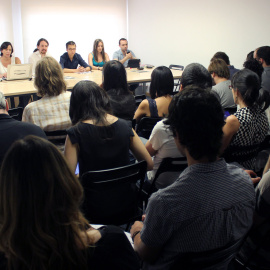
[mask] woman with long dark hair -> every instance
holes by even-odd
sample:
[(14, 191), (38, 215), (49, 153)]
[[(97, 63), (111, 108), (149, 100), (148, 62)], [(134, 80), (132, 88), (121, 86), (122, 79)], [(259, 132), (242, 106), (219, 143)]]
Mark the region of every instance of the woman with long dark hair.
[(168, 114), (168, 108), (170, 103), (172, 99), (172, 95), (174, 84), (173, 76), (171, 71), (168, 67), (160, 66), (153, 70), (151, 77), (150, 91), (151, 99), (146, 99), (141, 102), (138, 108), (135, 113), (134, 118), (138, 122), (141, 118), (145, 116), (150, 117), (166, 117)]
[(112, 60), (107, 63), (104, 67), (103, 74), (103, 82), (102, 87), (107, 93), (109, 97), (112, 110), (112, 114), (117, 117), (127, 120), (132, 120), (134, 116), (135, 108), (136, 105), (134, 96), (129, 89), (127, 82), (127, 78), (126, 71), (122, 63), (116, 60)]
[(261, 143), (266, 136), (269, 129), (269, 125), (265, 110), (269, 107), (270, 101), (269, 93), (261, 89), (260, 79), (256, 73), (248, 69), (244, 69), (236, 72), (232, 79), (232, 91), (235, 104), (239, 105), (240, 109), (233, 115), (231, 115), (226, 119), (226, 123), (223, 129), (224, 134), (221, 152), (225, 150), (224, 155), (227, 162), (237, 162), (245, 168), (248, 169), (254, 169), (255, 157)]
[(89, 269), (124, 269), (128, 265), (133, 269), (140, 269), (133, 250), (122, 230), (113, 226), (106, 226), (97, 230), (91, 227), (80, 211), (79, 206), (83, 196), (83, 189), (78, 180), (71, 171), (63, 156), (54, 145), (47, 141), (34, 136), (29, 136), (24, 139), (15, 142), (5, 157), (0, 175), (0, 250), (6, 255), (1, 257), (0, 269), (12, 270), (16, 269), (25, 270), (34, 269), (47, 270), (56, 269), (60, 270)]
[(148, 164), (148, 169), (152, 169), (153, 163), (149, 154), (136, 133), (130, 127), (126, 121), (116, 117), (111, 114), (109, 97), (104, 90), (95, 83), (90, 81), (81, 81), (75, 85), (72, 91), (70, 102), (70, 116), (73, 126), (67, 130), (68, 135), (66, 140), (65, 149), (65, 154), (73, 172), (79, 160), (80, 175), (87, 171), (96, 170), (101, 170), (120, 167), (129, 164), (129, 149), (138, 160), (146, 160)]

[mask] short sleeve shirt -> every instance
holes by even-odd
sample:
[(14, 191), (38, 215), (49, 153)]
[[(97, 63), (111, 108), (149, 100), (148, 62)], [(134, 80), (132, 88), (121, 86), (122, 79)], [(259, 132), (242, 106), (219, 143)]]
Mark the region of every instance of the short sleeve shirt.
[[(119, 51), (114, 52), (113, 57), (113, 59), (117, 59), (119, 61), (123, 59), (124, 57), (123, 53), (121, 49), (117, 50)], [(127, 67), (129, 59), (126, 61), (125, 61), (123, 65), (125, 66), (123, 67)], [(133, 57), (136, 57), (134, 53), (130, 50), (129, 50)]]

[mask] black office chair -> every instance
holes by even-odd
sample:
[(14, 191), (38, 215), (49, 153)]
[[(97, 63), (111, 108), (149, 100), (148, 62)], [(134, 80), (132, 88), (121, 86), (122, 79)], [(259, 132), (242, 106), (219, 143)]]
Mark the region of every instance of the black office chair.
[(171, 270), (176, 270), (180, 269), (187, 270), (227, 270), (229, 265), (235, 257), (241, 246), (243, 241), (243, 238), (240, 239), (231, 243), (230, 243), (224, 247), (212, 250), (207, 251), (182, 254), (178, 257), (174, 264), (171, 268)]
[(55, 131), (44, 131), (49, 141), (56, 145), (56, 146), (62, 148), (59, 146), (63, 146), (65, 143), (67, 132), (66, 130), (57, 130)]
[(143, 100), (146, 99), (146, 95), (144, 94), (140, 95), (136, 95), (135, 97), (136, 107), (137, 109), (138, 107)]
[[(188, 166), (186, 157), (184, 157), (172, 158), (168, 157), (163, 159), (158, 169), (152, 182), (150, 191), (155, 189), (158, 188), (164, 188), (167, 186), (162, 186), (156, 187), (156, 183), (157, 179), (162, 177), (163, 178), (167, 179), (171, 177), (171, 180), (169, 185), (173, 183), (178, 177), (183, 170), (187, 168), (187, 166)], [(175, 174), (169, 174), (173, 172)]]
[[(179, 79), (178, 78), (177, 82), (174, 82), (174, 86), (175, 86), (173, 93), (173, 94), (177, 94), (179, 91), (179, 89), (178, 89), (181, 83), (181, 80)], [(169, 66), (169, 69), (174, 69), (183, 71), (184, 70), (184, 66), (180, 65), (176, 65), (172, 64)]]
[[(143, 186), (147, 165), (146, 161), (140, 161), (140, 162), (122, 167), (112, 169), (97, 171), (90, 171), (83, 174), (81, 178), (81, 183), (84, 189), (84, 201), (82, 205), (82, 210), (88, 220), (94, 224), (118, 225), (127, 224), (135, 220), (141, 220), (142, 212), (139, 204), (141, 197), (142, 186)], [(135, 185), (139, 181), (139, 188)]]
[(11, 115), (9, 116), (16, 120), (20, 121), (22, 120), (23, 108), (21, 107), (16, 107), (18, 108), (13, 108), (8, 110), (8, 114)]
[(147, 139), (149, 139), (150, 136), (153, 129), (157, 122), (158, 122), (164, 118), (158, 117), (144, 117), (142, 118), (141, 118), (137, 125), (136, 130), (137, 134), (141, 137), (143, 137)]

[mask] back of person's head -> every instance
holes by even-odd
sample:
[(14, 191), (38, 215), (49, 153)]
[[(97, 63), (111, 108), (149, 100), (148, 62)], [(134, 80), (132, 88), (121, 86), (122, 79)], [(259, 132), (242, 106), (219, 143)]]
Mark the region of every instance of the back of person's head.
[(250, 58), (244, 62), (243, 67), (249, 69), (254, 72), (259, 76), (259, 77), (261, 81), (261, 76), (264, 70), (264, 69), (260, 63), (255, 59), (254, 59), (252, 55), (252, 58)]
[(215, 161), (220, 150), (223, 133), (222, 128), (224, 124), (224, 114), (219, 101), (210, 89), (203, 89), (194, 85), (186, 87), (177, 95), (175, 95), (169, 106), (169, 115), (167, 123), (180, 144), (187, 149), (192, 158), (196, 160), (207, 158), (209, 162)]
[(227, 65), (230, 65), (230, 61), (228, 55), (224, 52), (219, 52), (215, 53), (211, 60), (211, 62), (215, 59), (220, 59), (224, 60)]
[(123, 65), (123, 64), (118, 61), (114, 60), (112, 60), (107, 62), (104, 66), (103, 71), (103, 88), (105, 91), (109, 91), (111, 89), (117, 89), (122, 90), (122, 91), (127, 93), (129, 91), (128, 88), (126, 71)]
[(11, 45), (11, 52), (10, 57), (12, 57), (13, 49), (13, 47), (11, 43), (6, 41), (7, 42), (4, 42), (2, 43), (0, 48), (1, 54), (2, 57), (3, 55), (2, 50), (7, 49), (9, 45), (10, 47)]
[(252, 107), (253, 105), (258, 104), (259, 106), (263, 106), (263, 110), (265, 110), (269, 105), (269, 95), (268, 91), (262, 89), (260, 92), (260, 90), (261, 86), (259, 76), (254, 72), (249, 69), (243, 69), (234, 74), (234, 75), (232, 79), (232, 86), (234, 91), (239, 91), (244, 102), (248, 107)]
[(6, 102), (4, 94), (0, 91), (0, 109), (5, 110), (6, 110)]
[(173, 76), (171, 71), (168, 67), (162, 66), (158, 66), (160, 67), (155, 68), (152, 73), (151, 75), (150, 94), (152, 99), (163, 96), (170, 95), (173, 93), (174, 83), (174, 81)]
[(84, 243), (81, 234), (85, 234), (88, 223), (79, 210), (79, 206), (83, 196), (83, 190), (79, 182), (71, 171), (61, 152), (52, 144), (46, 140), (33, 136), (28, 136), (15, 142), (6, 155), (1, 168), (0, 179), (0, 250), (5, 254), (11, 269), (86, 269), (86, 257), (84, 253), (86, 248), (86, 243)]
[(76, 43), (73, 41), (68, 41), (66, 44), (66, 49), (68, 49), (68, 46), (71, 45), (73, 46), (74, 44), (76, 47)]
[(38, 94), (42, 96), (57, 96), (63, 92), (66, 91), (66, 84), (64, 80), (63, 73), (61, 67), (57, 61), (54, 58), (50, 57), (45, 57), (38, 61), (38, 62), (35, 69), (35, 78), (34, 83), (38, 91)]
[(100, 124), (98, 123), (105, 124), (106, 122), (106, 114), (110, 112), (110, 106), (109, 99), (106, 92), (94, 82), (90, 81), (80, 81), (73, 88), (70, 100), (70, 107), (69, 114), (73, 125), (74, 125), (81, 121), (88, 120), (93, 120), (95, 124)]
[(258, 58), (262, 58), (265, 61), (266, 65), (270, 65), (270, 46), (263, 46), (257, 49), (257, 56)]
[(198, 86), (202, 88), (207, 88), (212, 87), (212, 79), (210, 74), (205, 67), (200, 64), (196, 63), (194, 63), (187, 65), (182, 74), (181, 82), (182, 88), (184, 88), (189, 85), (194, 85)]
[(49, 47), (49, 43), (48, 40), (44, 39), (46, 38), (42, 38), (38, 40), (37, 45), (38, 46), (40, 46), (40, 43), (43, 41), (45, 41)]
[(230, 72), (228, 67), (224, 60), (220, 59), (221, 58), (217, 58), (212, 61), (211, 62), (208, 68), (209, 73), (211, 74), (215, 73), (218, 77), (227, 79), (228, 81), (230, 78)]
[(252, 51), (248, 53), (246, 58), (246, 62), (247, 61), (251, 59), (254, 59), (254, 51)]

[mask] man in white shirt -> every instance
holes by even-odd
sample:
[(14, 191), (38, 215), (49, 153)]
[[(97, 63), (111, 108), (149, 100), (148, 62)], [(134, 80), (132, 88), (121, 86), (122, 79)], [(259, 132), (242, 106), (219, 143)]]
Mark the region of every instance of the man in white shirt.
[(42, 38), (38, 40), (37, 45), (37, 49), (30, 55), (28, 63), (33, 64), (32, 68), (32, 72), (33, 76), (35, 74), (35, 70), (36, 64), (40, 59), (46, 56), (50, 56), (47, 52), (49, 44), (49, 42), (44, 38)]

